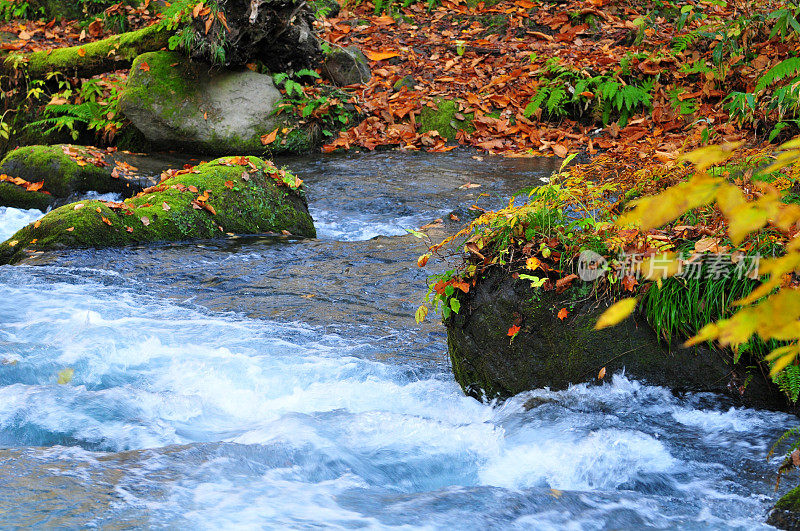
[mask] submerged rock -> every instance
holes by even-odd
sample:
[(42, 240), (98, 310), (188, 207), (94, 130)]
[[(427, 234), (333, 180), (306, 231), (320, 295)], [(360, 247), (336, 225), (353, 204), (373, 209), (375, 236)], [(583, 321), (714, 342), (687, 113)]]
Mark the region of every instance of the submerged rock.
[(326, 77), (338, 86), (343, 86), (367, 83), (371, 78), (371, 73), (367, 57), (355, 46), (351, 46), (346, 48), (338, 48), (328, 54), (323, 64), (322, 70)]
[[(612, 328), (597, 331), (592, 328), (606, 307), (593, 300), (577, 301), (576, 287), (560, 293), (530, 288), (530, 282), (515, 280), (496, 269), (481, 277), (468, 294), (459, 293), (460, 312), (446, 319), (448, 347), (455, 377), (466, 393), (479, 398), (506, 397), (537, 388), (564, 389), (570, 384), (597, 381), (602, 368), (609, 377), (619, 371), (650, 384), (669, 387), (676, 391), (705, 391), (728, 394), (748, 405), (783, 408), (787, 405), (783, 394), (759, 372), (732, 365), (732, 359), (724, 353), (703, 347), (687, 349), (661, 343), (642, 317), (631, 318)], [(557, 315), (562, 308), (573, 308), (565, 319), (559, 319)], [(509, 328), (520, 325), (520, 331), (513, 339), (508, 336)]]
[(51, 146), (26, 146), (12, 151), (0, 163), (0, 174), (8, 176), (0, 182), (0, 206), (9, 206), (19, 208), (37, 208), (43, 210), (74, 194), (95, 191), (99, 193), (118, 193), (124, 196), (132, 196), (150, 184), (147, 180), (136, 175), (125, 161), (126, 155), (96, 148), (64, 144)]
[(238, 153), (263, 153), (266, 149), (260, 139), (285, 123), (275, 113), (282, 96), (269, 76), (246, 69), (236, 70), (216, 69), (197, 63), (189, 63), (179, 53), (160, 51), (143, 54), (134, 61), (129, 79), (120, 99), (120, 110), (150, 142), (167, 147), (178, 147), (189, 151), (221, 154)]
[(65, 205), (52, 211), (36, 222), (26, 226), (0, 245), (0, 263), (14, 263), (34, 252), (79, 247), (104, 247), (160, 241), (170, 241), (219, 237), (226, 233), (249, 234), (286, 231), (297, 236), (314, 237), (316, 233), (300, 186), (302, 182), (291, 174), (255, 157), (231, 157), (219, 159), (190, 169), (174, 172), (160, 183), (121, 203), (92, 200)]

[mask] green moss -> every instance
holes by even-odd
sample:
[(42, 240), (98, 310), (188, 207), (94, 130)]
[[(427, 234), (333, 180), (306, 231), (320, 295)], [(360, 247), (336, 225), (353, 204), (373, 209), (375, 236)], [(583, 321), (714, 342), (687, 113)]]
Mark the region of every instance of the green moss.
[(435, 102), (436, 108), (425, 106), (422, 110), (420, 116), (420, 132), (438, 131), (441, 136), (450, 140), (454, 140), (456, 136), (457, 131), (462, 130), (469, 132), (475, 131), (472, 122), (474, 117), (474, 113), (464, 114), (464, 120), (459, 120), (456, 116), (459, 112), (459, 107), (457, 102), (452, 100), (438, 99)]
[(0, 205), (24, 209), (35, 209), (44, 210), (52, 203), (53, 199), (50, 195), (37, 191), (28, 191), (24, 188), (8, 182), (0, 182)]
[[(301, 192), (276, 184), (274, 166), (250, 156), (246, 166), (234, 164), (232, 158), (222, 158), (196, 167), (194, 171), (170, 177), (158, 186), (124, 202), (127, 208), (112, 208), (103, 201), (85, 201), (63, 206), (54, 210), (41, 219), (38, 228), (32, 223), (0, 245), (0, 263), (13, 263), (34, 252), (76, 247), (105, 247), (140, 243), (218, 237), (227, 233), (245, 234), (287, 231), (297, 236), (314, 237), (316, 233)], [(192, 202), (205, 191), (209, 191), (206, 203), (216, 212), (201, 208)], [(190, 191), (189, 187), (197, 188), (197, 192)]]
[(176, 114), (183, 112), (185, 106), (167, 104), (171, 102), (187, 101), (192, 93), (192, 81), (197, 79), (198, 73), (190, 67), (185, 57), (176, 52), (158, 51), (145, 53), (136, 57), (132, 64), (127, 87), (120, 97), (120, 106), (124, 109), (126, 103), (141, 102), (136, 105), (149, 107), (157, 104), (164, 107), (166, 111), (165, 118), (170, 119)]
[(118, 62), (125, 62), (129, 63), (137, 57), (142, 49), (156, 49), (166, 46), (170, 34), (157, 24), (135, 31), (126, 33), (83, 45), (36, 52), (30, 55), (27, 66), (28, 73), (33, 77), (40, 77), (49, 72), (58, 71), (68, 73), (77, 64), (90, 65), (95, 64), (100, 65), (108, 63), (109, 57), (114, 56)]
[(797, 512), (800, 511), (800, 485), (785, 494), (779, 499), (775, 505), (776, 509), (793, 511)]

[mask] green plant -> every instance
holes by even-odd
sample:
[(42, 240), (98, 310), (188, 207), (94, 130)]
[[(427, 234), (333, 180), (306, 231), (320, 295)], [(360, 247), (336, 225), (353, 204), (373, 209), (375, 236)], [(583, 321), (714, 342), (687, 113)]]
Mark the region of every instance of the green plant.
[[(618, 75), (610, 74), (592, 76), (585, 72), (561, 65), (555, 57), (547, 61), (544, 67), (537, 90), (524, 110), (524, 116), (543, 115), (550, 118), (559, 118), (567, 116), (579, 118), (587, 114), (590, 108), (598, 109), (602, 124), (608, 124), (612, 117), (618, 118), (621, 125), (625, 125), (630, 117), (638, 111), (649, 109), (652, 99), (651, 93), (655, 83), (654, 79), (640, 80), (631, 77), (629, 84)], [(623, 63), (620, 70), (624, 70)]]
[[(68, 131), (73, 140), (77, 140), (84, 131), (93, 133), (106, 142), (110, 141), (123, 126), (123, 122), (117, 106), (120, 93), (124, 84), (124, 79), (114, 76), (95, 78), (84, 81), (76, 91), (71, 83), (58, 73), (53, 73), (48, 78), (56, 80), (60, 90), (52, 96), (49, 104), (45, 106), (42, 118), (27, 124), (25, 128), (41, 130), (45, 136), (56, 131)], [(36, 86), (35, 91), (43, 90)]]

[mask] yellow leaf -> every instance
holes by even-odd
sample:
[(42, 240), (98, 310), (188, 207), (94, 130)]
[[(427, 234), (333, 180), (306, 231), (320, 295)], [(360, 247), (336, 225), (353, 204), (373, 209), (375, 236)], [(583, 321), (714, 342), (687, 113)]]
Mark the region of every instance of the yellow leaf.
[(11, 247), (14, 247), (19, 243), (18, 240), (11, 240), (8, 245)]
[(74, 369), (68, 368), (59, 372), (58, 375), (57, 384), (64, 385), (69, 383), (72, 381), (74, 374)]
[(606, 367), (602, 367), (604, 368), (601, 368), (598, 374), (598, 379), (602, 379), (601, 380), (605, 377), (606, 373)]
[(696, 169), (701, 172), (713, 165), (719, 164), (727, 160), (732, 156), (734, 151), (744, 143), (742, 142), (736, 142), (732, 143), (727, 143), (720, 145), (713, 145), (698, 149), (683, 155), (678, 159), (682, 161), (687, 161), (695, 165)]
[(415, 314), (415, 319), (417, 323), (421, 323), (426, 317), (428, 313), (428, 307), (425, 305), (421, 305), (418, 309)]
[(619, 301), (607, 309), (600, 317), (593, 329), (598, 330), (613, 326), (619, 323), (628, 317), (635, 309), (637, 302), (637, 298), (627, 298)]
[(721, 180), (704, 174), (697, 174), (688, 181), (673, 186), (656, 195), (644, 197), (633, 202), (634, 209), (621, 215), (616, 222), (618, 226), (636, 225), (642, 230), (647, 230), (659, 227), (675, 219), (691, 209), (705, 205), (714, 199)]
[(778, 348), (772, 351), (765, 359), (771, 360), (775, 359), (776, 361), (772, 365), (770, 372), (770, 376), (775, 376), (796, 359), (798, 352), (798, 345), (794, 344)]
[(530, 270), (534, 270), (541, 267), (541, 262), (535, 257), (531, 257), (527, 259), (526, 264), (526, 268)]

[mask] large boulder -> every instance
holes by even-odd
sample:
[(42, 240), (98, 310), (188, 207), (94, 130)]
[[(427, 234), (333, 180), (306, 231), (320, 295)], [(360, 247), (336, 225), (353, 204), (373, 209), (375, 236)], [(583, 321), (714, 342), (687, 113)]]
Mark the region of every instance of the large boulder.
[(298, 178), (290, 173), (256, 157), (223, 158), (188, 169), (170, 172), (162, 182), (121, 203), (92, 200), (65, 205), (50, 212), (42, 218), (20, 230), (0, 246), (0, 263), (14, 263), (36, 252), (78, 247), (106, 247), (160, 241), (171, 241), (219, 237), (227, 233), (248, 234), (285, 231), (295, 236), (312, 237), (316, 234)]
[(9, 206), (19, 208), (37, 208), (43, 210), (52, 205), (62, 202), (73, 195), (90, 191), (101, 193), (117, 193), (127, 197), (134, 195), (152, 183), (148, 178), (137, 175), (135, 167), (128, 163), (132, 155), (112, 150), (102, 150), (97, 148), (64, 144), (51, 146), (27, 146), (11, 151), (0, 163), (0, 206)]
[(121, 111), (151, 143), (167, 147), (178, 147), (188, 151), (220, 154), (239, 153), (261, 153), (266, 150), (260, 138), (285, 124), (274, 114), (282, 96), (269, 76), (246, 69), (237, 70), (215, 69), (203, 64), (186, 62), (185, 57), (173, 52), (160, 51), (143, 54), (134, 61), (128, 81), (119, 103)]
[[(614, 327), (598, 331), (593, 329), (597, 319), (608, 305), (580, 296), (573, 287), (561, 293), (532, 288), (529, 281), (515, 280), (496, 267), (484, 274), (467, 294), (457, 292), (461, 306), (459, 314), (452, 314), (445, 322), (452, 367), (455, 377), (466, 393), (479, 398), (503, 398), (534, 388), (564, 389), (567, 385), (597, 380), (602, 368), (609, 376), (624, 369), (626, 375), (653, 385), (666, 386), (678, 391), (705, 391), (726, 394), (747, 405), (784, 409), (787, 404), (781, 392), (758, 371), (750, 371), (742, 365), (733, 365), (731, 355), (704, 347), (685, 349), (659, 341), (652, 329), (641, 316), (626, 320)], [(512, 326), (520, 326), (519, 333), (513, 338), (508, 335)], [(557, 316), (562, 308), (572, 308), (563, 320)]]

